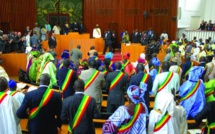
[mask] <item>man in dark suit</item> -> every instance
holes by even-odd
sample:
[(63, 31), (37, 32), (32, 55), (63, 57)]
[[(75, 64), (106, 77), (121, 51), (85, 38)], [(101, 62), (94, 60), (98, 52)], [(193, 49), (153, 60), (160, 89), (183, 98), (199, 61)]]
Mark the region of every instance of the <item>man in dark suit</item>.
[[(60, 93), (54, 92), (53, 90), (53, 93), (50, 98), (46, 105), (41, 108), (37, 115), (33, 118), (29, 119), (28, 125), (28, 129), (30, 134), (57, 134), (59, 130), (60, 131), (62, 123), (61, 122), (60, 116), (62, 107), (62, 102)], [(27, 112), (29, 108), (29, 111), (33, 110), (33, 109), (38, 107), (45, 93), (47, 92), (49, 83), (50, 83), (50, 76), (47, 74), (42, 74), (40, 78), (40, 84), (39, 88), (33, 91), (26, 93), (25, 97), (20, 107), (17, 111), (17, 116), (20, 118), (29, 118), (29, 114)]]
[[(145, 74), (144, 71), (145, 68), (143, 64), (139, 63), (137, 66), (137, 71), (138, 73), (132, 76), (130, 80), (129, 86), (134, 85), (139, 86), (141, 82), (141, 81), (143, 78)], [(148, 75), (149, 77), (147, 81), (144, 83), (147, 84), (147, 92), (146, 90), (144, 97), (145, 103), (147, 106), (149, 110), (149, 108), (150, 101), (149, 94), (150, 90), (151, 92), (152, 86), (152, 79), (150, 75)]]
[(191, 59), (190, 61), (190, 56), (188, 55), (187, 54), (185, 58), (186, 62), (183, 64), (182, 65), (182, 77), (185, 78), (186, 77), (185, 74), (190, 68), (192, 63)]
[(116, 110), (119, 106), (124, 105), (125, 100), (124, 99), (124, 93), (126, 90), (128, 86), (128, 83), (129, 79), (127, 74), (125, 73), (124, 72), (120, 80), (114, 85), (116, 86), (111, 86), (119, 75), (120, 75), (122, 66), (123, 65), (119, 62), (117, 62), (115, 63), (116, 71), (108, 73), (107, 77), (106, 78), (106, 83), (105, 88), (107, 92), (109, 92), (107, 103), (107, 112), (112, 113)]
[(33, 35), (30, 37), (31, 47), (35, 49), (39, 47), (39, 41), (40, 43), (38, 36), (36, 35), (36, 31), (33, 31)]
[(139, 43), (140, 39), (140, 34), (138, 33), (138, 29), (137, 29), (133, 32), (132, 37), (132, 43)]
[[(63, 101), (62, 111), (61, 116), (62, 121), (70, 121), (68, 122), (72, 132), (69, 133), (78, 134), (95, 134), (95, 131), (93, 121), (93, 117), (96, 118), (98, 117), (98, 112), (96, 107), (96, 103), (94, 98), (84, 95), (84, 88), (85, 84), (83, 80), (81, 79), (79, 79), (75, 81), (74, 85), (75, 91), (76, 91), (74, 95), (67, 98)], [(73, 123), (75, 120), (75, 115), (80, 114), (82, 114), (78, 112), (82, 112), (77, 110), (82, 106), (86, 106), (85, 112), (83, 109), (83, 116), (77, 119), (81, 120), (80, 121), (76, 126), (72, 126), (75, 124)], [(82, 103), (84, 98), (85, 100), (87, 96), (88, 97), (89, 97), (88, 103)], [(81, 106), (79, 105), (82, 104)]]
[(113, 49), (112, 47), (113, 50), (113, 54), (115, 51), (115, 49), (117, 45), (117, 35), (114, 30), (113, 32), (112, 30), (112, 38), (111, 36), (112, 44)]
[(76, 21), (71, 24), (71, 28), (72, 32), (78, 32), (79, 30), (79, 25)]
[(105, 44), (103, 53), (104, 55), (108, 46), (109, 48), (109, 52), (112, 52), (112, 43), (111, 36), (112, 38), (111, 33), (109, 29), (105, 32), (104, 36)]
[[(73, 88), (74, 83), (77, 78), (76, 76), (76, 72), (74, 70), (70, 70), (72, 71), (70, 77), (68, 77), (67, 82), (68, 82), (68, 86), (66, 87), (63, 86), (66, 81), (67, 76), (70, 69), (69, 70), (70, 66), (70, 61), (69, 59), (65, 59), (63, 62), (63, 68), (57, 71), (57, 76), (58, 84), (61, 89), (61, 90), (65, 90), (63, 92), (63, 97), (64, 99), (74, 94), (75, 92)], [(63, 89), (64, 88), (66, 89)]]
[(54, 37), (54, 33), (52, 33), (50, 38), (49, 39), (48, 44), (50, 49), (55, 49), (57, 45), (56, 38)]

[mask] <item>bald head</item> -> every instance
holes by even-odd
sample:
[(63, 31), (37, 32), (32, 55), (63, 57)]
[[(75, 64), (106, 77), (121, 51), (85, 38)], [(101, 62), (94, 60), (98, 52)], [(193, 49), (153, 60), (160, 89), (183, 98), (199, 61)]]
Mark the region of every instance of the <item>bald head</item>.
[(4, 77), (0, 77), (0, 92), (5, 91), (6, 91), (6, 90), (8, 87), (8, 83), (6, 78)]
[(84, 82), (82, 79), (77, 79), (74, 83), (74, 87), (76, 92), (83, 92), (84, 90), (85, 83)]
[(47, 87), (50, 83), (50, 75), (47, 73), (45, 73), (41, 75), (40, 80), (40, 85), (47, 85)]
[(164, 72), (169, 71), (170, 65), (170, 63), (166, 61), (164, 62), (163, 63), (162, 68)]
[(137, 71), (140, 72), (140, 71), (144, 71), (145, 68), (143, 64), (142, 63), (138, 63), (137, 67)]
[(122, 64), (120, 62), (116, 62), (115, 65), (116, 70), (120, 70), (122, 68)]

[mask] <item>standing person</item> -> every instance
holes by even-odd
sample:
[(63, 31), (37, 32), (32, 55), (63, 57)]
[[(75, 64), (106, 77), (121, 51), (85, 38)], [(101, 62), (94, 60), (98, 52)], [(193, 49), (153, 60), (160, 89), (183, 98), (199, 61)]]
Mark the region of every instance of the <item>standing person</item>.
[(113, 54), (115, 51), (115, 49), (117, 45), (117, 35), (114, 30), (113, 32), (112, 30), (112, 34), (111, 38), (112, 42), (112, 46)]
[(51, 30), (51, 26), (47, 20), (46, 23), (44, 26), (44, 27), (46, 30), (46, 39), (49, 39), (49, 33), (50, 33), (52, 29)]
[(97, 65), (95, 60), (91, 60), (89, 63), (90, 68), (87, 70), (83, 70), (80, 75), (80, 79), (82, 79), (85, 83), (84, 94), (93, 97), (96, 101), (97, 108), (100, 113), (101, 106), (101, 103), (103, 99), (102, 95), (102, 91), (100, 90), (104, 87), (105, 83), (105, 80), (103, 74), (101, 73), (97, 70), (96, 69)]
[(169, 71), (172, 72), (177, 73), (179, 76), (179, 81), (181, 81), (182, 71), (181, 67), (179, 65), (178, 67), (177, 60), (175, 60), (175, 56), (173, 59), (172, 57), (171, 63), (171, 67), (170, 65)]
[(71, 31), (74, 32), (79, 32), (79, 25), (75, 20), (71, 25)]
[(207, 119), (207, 121), (205, 125), (202, 126), (204, 127), (202, 128), (201, 126), (202, 131), (202, 134), (214, 134), (215, 132), (215, 114), (214, 116), (215, 110), (215, 100), (212, 101), (207, 103), (206, 104), (202, 110), (195, 116), (195, 120), (198, 125), (200, 126), (202, 124), (204, 123), (202, 123), (203, 118), (204, 119)]
[(186, 55), (185, 58), (186, 62), (183, 64), (182, 65), (182, 77), (183, 79), (187, 79), (188, 77), (188, 73), (189, 75), (190, 70), (193, 66), (193, 62), (190, 60), (190, 56)]
[(128, 75), (124, 73), (120, 70), (122, 66), (120, 62), (117, 62), (115, 63), (116, 71), (108, 73), (105, 82), (105, 88), (108, 93), (107, 106), (107, 112), (109, 113), (113, 113), (119, 106), (124, 105), (125, 101), (124, 98), (124, 92), (126, 91), (129, 80)]
[(12, 96), (19, 104), (20, 106), (21, 104), (22, 103), (24, 98), (24, 94), (22, 92), (16, 91), (17, 87), (17, 83), (13, 80), (11, 80), (8, 82), (9, 90), (8, 89), (7, 94)]
[(12, 96), (6, 94), (6, 91), (8, 87), (8, 83), (5, 77), (0, 77), (0, 114), (0, 122), (1, 126), (0, 133), (3, 134), (22, 134), (21, 129), (19, 124), (20, 120), (16, 115), (16, 112), (20, 105), (19, 104)]
[(52, 31), (53, 29), (54, 34), (58, 34), (59, 36), (61, 29), (61, 28), (59, 24), (60, 23), (55, 23), (57, 24), (53, 27)]
[(140, 36), (138, 32), (138, 29), (134, 30), (134, 31), (132, 35), (132, 41), (130, 42), (135, 43), (139, 43), (140, 39)]
[(103, 134), (121, 133), (122, 134), (147, 134), (147, 129), (146, 127), (148, 115), (148, 110), (145, 104), (144, 105), (144, 100), (143, 98), (145, 90), (147, 90), (146, 87), (140, 88), (138, 86), (132, 85), (127, 90), (127, 99), (129, 99), (129, 104), (126, 106), (120, 106), (108, 119), (103, 126), (102, 130)]
[(130, 41), (129, 35), (127, 31), (125, 31), (122, 37), (122, 41), (120, 42), (125, 43), (129, 43)]
[(43, 27), (41, 25), (41, 31), (40, 29), (41, 35), (41, 41), (45, 41), (47, 39), (46, 36), (47, 30)]
[(106, 31), (105, 30), (104, 38), (105, 42), (104, 51), (103, 49), (103, 53), (104, 55), (108, 46), (109, 48), (109, 52), (112, 52), (112, 44), (111, 35), (112, 35), (109, 29)]
[(30, 37), (31, 47), (35, 49), (39, 48), (39, 45), (40, 41), (37, 35), (36, 36), (36, 31), (33, 31), (33, 35)]
[[(29, 118), (28, 127), (29, 133), (32, 134), (57, 134), (59, 130), (60, 131), (62, 123), (61, 122), (60, 116), (62, 107), (62, 102), (61, 98), (60, 93), (55, 92), (52, 90), (48, 88), (48, 86), (50, 82), (50, 76), (47, 74), (42, 74), (40, 78), (40, 85), (38, 89), (30, 92), (26, 93), (24, 100), (20, 107), (17, 111), (17, 116), (22, 119), (25, 118)], [(27, 112), (29, 108), (29, 115)]]
[(90, 50), (88, 53), (89, 58), (93, 57), (95, 52), (98, 52), (96, 51), (94, 46), (92, 46), (91, 45)]
[(98, 24), (96, 24), (96, 28), (93, 29), (93, 38), (101, 38), (101, 29), (100, 29)]
[(71, 60), (75, 63), (76, 68), (78, 69), (80, 62), (78, 61), (82, 59), (82, 53), (80, 49), (81, 49), (81, 46), (79, 45), (78, 44), (77, 48), (72, 49), (72, 51), (70, 55), (72, 56)]
[(204, 71), (204, 67), (197, 66), (193, 66), (195, 67), (192, 67), (189, 73), (189, 76), (187, 81), (186, 81), (180, 86), (179, 95), (181, 97), (181, 101), (180, 105), (186, 110), (186, 115), (187, 119), (190, 117), (194, 118), (203, 108), (206, 102), (204, 91), (205, 91), (205, 87), (203, 82), (200, 78)]
[(35, 28), (32, 30), (35, 31), (38, 38), (39, 40), (41, 36), (41, 31), (40, 26), (39, 28), (37, 21), (35, 24)]
[(51, 49), (55, 50), (56, 46), (57, 46), (57, 42), (55, 36), (55, 34), (53, 33), (51, 33), (51, 36), (48, 41), (49, 49)]
[(58, 82), (58, 84), (62, 92), (63, 96), (64, 99), (68, 97), (73, 95), (75, 92), (73, 88), (74, 83), (77, 78), (76, 75), (76, 71), (75, 71), (71, 69), (69, 69), (70, 67), (70, 61), (69, 59), (65, 59), (63, 62), (63, 68), (57, 71), (57, 77), (56, 75)]
[(83, 22), (81, 22), (78, 29), (79, 34), (83, 34), (85, 32), (85, 28)]
[(129, 86), (133, 85), (140, 86), (141, 83), (145, 83), (147, 85), (147, 89), (144, 95), (144, 97), (145, 103), (148, 109), (149, 109), (150, 103), (149, 92), (151, 91), (152, 87), (152, 79), (150, 75), (146, 73), (144, 73), (145, 68), (143, 64), (139, 63), (137, 66), (137, 74), (136, 74), (132, 76), (131, 77), (130, 81)]
[(70, 32), (70, 25), (68, 21), (66, 21), (62, 28), (63, 30), (63, 34), (67, 34), (66, 35)]
[(96, 103), (95, 99), (89, 96), (85, 95), (84, 94), (84, 88), (85, 84), (83, 80), (80, 79), (75, 81), (74, 86), (75, 90), (75, 94), (74, 95), (67, 98), (63, 101), (62, 111), (61, 115), (61, 119), (64, 121), (69, 121), (68, 134), (72, 134), (70, 133), (77, 134), (95, 134), (95, 130), (93, 122), (93, 118), (95, 118), (98, 116), (98, 112), (96, 107)]
[(157, 100), (154, 106), (154, 108), (155, 109), (151, 110), (149, 117), (148, 134), (175, 134), (174, 126), (175, 122), (173, 121), (175, 121), (173, 117), (174, 113), (175, 105), (174, 98), (172, 94), (168, 92), (162, 92), (158, 94), (157, 93), (156, 100)]
[(125, 52), (123, 56), (122, 65), (122, 69), (121, 70), (126, 73), (127, 73), (129, 77), (135, 73), (135, 71), (133, 65), (129, 60), (130, 56), (130, 53), (129, 52)]
[(204, 81), (206, 82), (210, 80), (215, 78), (215, 63), (212, 62), (213, 57), (209, 56), (207, 56), (207, 59), (208, 63), (207, 63), (205, 68), (206, 72), (205, 70)]
[(170, 63), (168, 62), (164, 62), (162, 66), (162, 68), (163, 72), (157, 75), (153, 83), (153, 87), (152, 90), (153, 94), (157, 94), (161, 92), (162, 91), (166, 91), (171, 93), (171, 91), (174, 87), (176, 93), (179, 89), (180, 84), (179, 75), (176, 73), (174, 73), (169, 71), (170, 65)]
[(159, 59), (155, 57), (153, 59), (152, 57), (151, 63), (150, 70), (149, 74), (151, 75), (153, 82), (155, 80), (156, 76), (162, 72), (162, 68), (160, 66), (161, 64)]

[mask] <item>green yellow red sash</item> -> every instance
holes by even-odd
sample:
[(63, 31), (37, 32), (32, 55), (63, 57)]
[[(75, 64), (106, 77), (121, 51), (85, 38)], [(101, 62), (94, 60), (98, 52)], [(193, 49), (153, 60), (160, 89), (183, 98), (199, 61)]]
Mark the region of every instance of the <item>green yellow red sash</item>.
[(63, 63), (61, 63), (59, 67), (60, 70), (63, 66)]
[(151, 66), (149, 70), (150, 71), (154, 69), (154, 66)]
[(9, 95), (12, 96), (13, 96), (18, 92), (16, 91), (11, 91)]
[(185, 96), (181, 98), (181, 100), (185, 100), (189, 98), (196, 92), (200, 85), (201, 81), (199, 79), (197, 83), (196, 81), (196, 83), (193, 88), (192, 88), (190, 92), (187, 92), (189, 93)]
[(213, 94), (215, 92), (212, 90), (207, 93), (205, 93), (206, 98)]
[(111, 83), (109, 90), (110, 91), (114, 88), (123, 77), (124, 75), (125, 74), (121, 72), (120, 71)]
[(93, 99), (89, 96), (85, 95), (84, 96), (82, 99), (81, 103), (80, 103), (78, 108), (72, 121), (72, 128), (69, 124), (68, 126), (68, 130), (71, 134), (72, 132), (72, 130), (76, 129), (76, 128), (79, 124), (87, 108), (89, 104), (91, 99)]
[(102, 72), (103, 75), (104, 73), (104, 76), (107, 75), (108, 72), (105, 68)]
[(185, 77), (188, 75), (190, 70), (193, 66), (193, 62), (192, 61), (190, 67), (185, 73)]
[(95, 70), (92, 74), (90, 78), (86, 81), (85, 86), (85, 90), (90, 86), (97, 77), (99, 75), (99, 71)]
[(204, 133), (206, 126), (207, 128), (207, 134), (212, 134), (210, 133), (211, 129), (214, 130), (215, 130), (215, 122), (210, 124), (211, 125), (208, 125), (208, 121), (207, 121), (205, 126), (203, 126), (202, 130), (202, 134)]
[(161, 119), (155, 124), (154, 132), (156, 132), (160, 130), (169, 120), (171, 117), (168, 113), (167, 111), (165, 114), (166, 115), (163, 115)]
[(95, 28), (95, 29), (99, 35), (101, 34), (99, 30), (99, 28)]
[(141, 82), (146, 83), (147, 83), (148, 79), (149, 79), (149, 75), (145, 73), (144, 73), (143, 77), (141, 81)]
[(162, 68), (160, 67), (158, 67), (157, 75), (158, 73), (159, 75), (162, 71)]
[(159, 92), (163, 89), (164, 89), (165, 86), (169, 83), (173, 76), (173, 74), (174, 73), (170, 72), (169, 73), (167, 76), (167, 77), (163, 83), (159, 86), (158, 91)]
[(129, 60), (128, 60), (122, 65), (123, 69), (129, 64)]
[(74, 72), (73, 70), (69, 69), (67, 73), (66, 77), (61, 88), (61, 91), (64, 92), (67, 88), (71, 80), (72, 76)]
[(54, 92), (54, 91), (48, 88), (48, 90), (47, 88), (40, 102), (38, 107), (36, 107), (31, 110), (30, 111), (29, 119), (34, 119), (32, 118), (36, 117), (37, 113), (38, 114), (42, 107), (43, 107), (48, 103)]
[(110, 69), (113, 65), (113, 62), (111, 60), (109, 67)]
[(127, 124), (123, 125), (118, 129), (118, 133), (122, 133), (127, 131), (131, 129), (131, 128), (134, 124), (143, 110), (144, 109), (142, 104), (140, 103), (135, 106), (134, 114), (132, 118)]
[(176, 72), (179, 74), (180, 74), (180, 68), (179, 65)]
[(1, 104), (7, 95), (5, 92), (0, 92), (0, 104)]

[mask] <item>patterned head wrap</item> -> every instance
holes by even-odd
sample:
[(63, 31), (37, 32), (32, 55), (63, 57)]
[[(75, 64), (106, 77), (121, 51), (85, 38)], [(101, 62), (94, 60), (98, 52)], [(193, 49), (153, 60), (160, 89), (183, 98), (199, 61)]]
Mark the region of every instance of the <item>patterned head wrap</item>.
[(153, 66), (160, 66), (161, 63), (160, 62), (155, 56), (152, 60), (152, 61)]
[(112, 59), (113, 57), (113, 53), (111, 52), (109, 52), (105, 54), (105, 59)]
[(127, 90), (127, 93), (129, 97), (134, 104), (137, 104), (141, 102), (144, 102), (144, 98), (143, 97), (145, 93), (145, 90), (135, 85), (131, 85)]
[(69, 51), (68, 50), (64, 50), (61, 54), (61, 58), (64, 59), (68, 59), (69, 57)]

